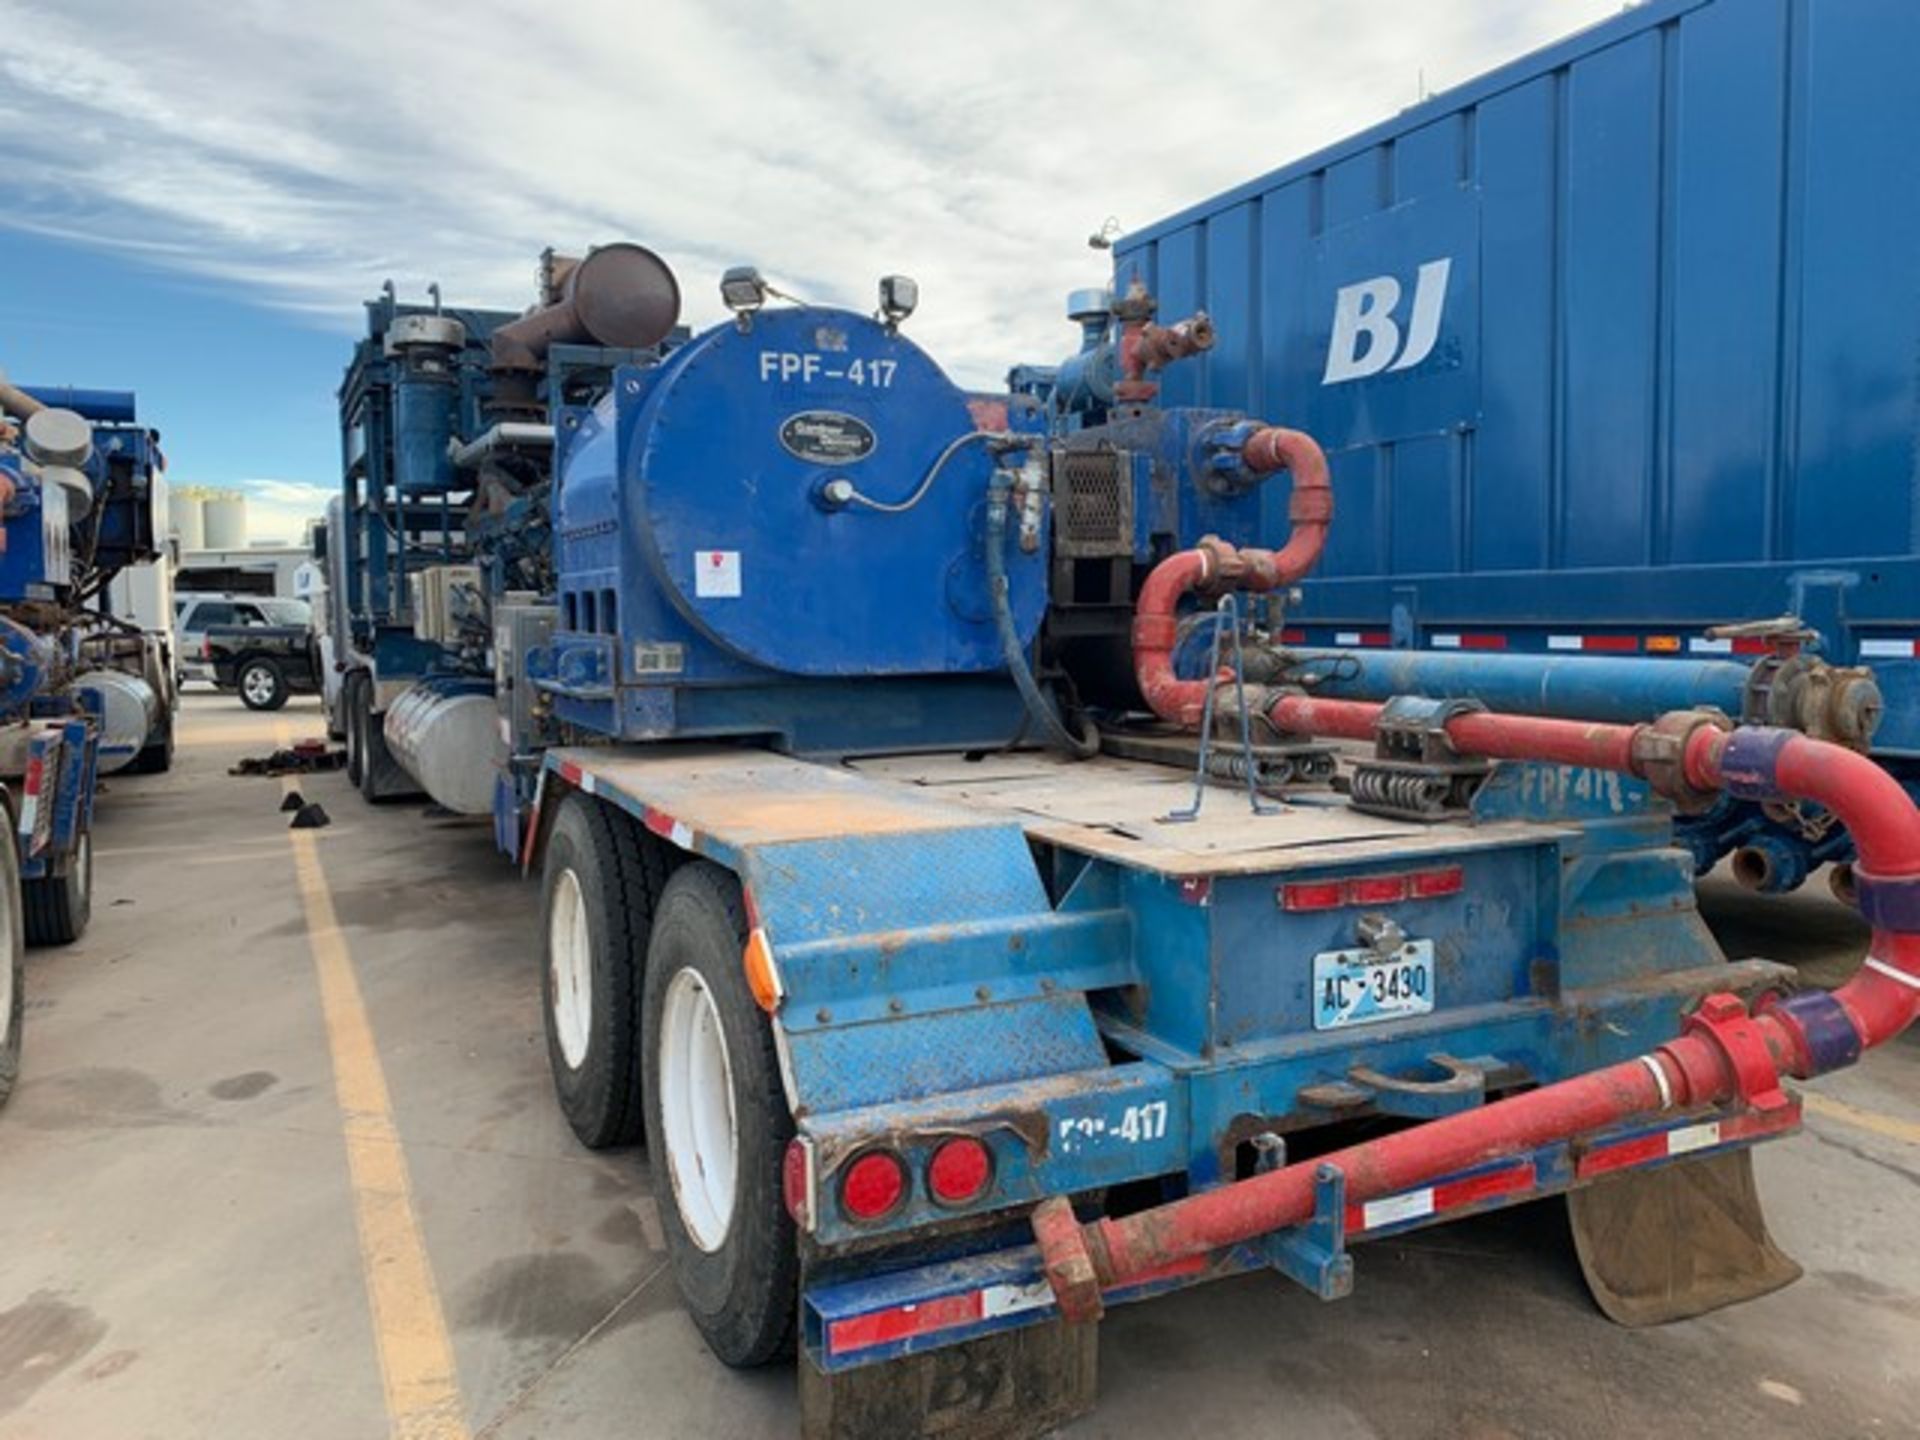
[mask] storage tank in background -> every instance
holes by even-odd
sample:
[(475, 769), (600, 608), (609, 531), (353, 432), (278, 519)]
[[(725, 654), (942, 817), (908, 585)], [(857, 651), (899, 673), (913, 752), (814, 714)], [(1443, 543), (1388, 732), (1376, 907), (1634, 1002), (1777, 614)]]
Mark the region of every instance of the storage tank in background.
[(242, 491), (224, 489), (207, 491), (202, 503), (203, 521), (203, 548), (211, 550), (243, 549), (248, 544), (248, 528), (246, 498)]
[(200, 550), (206, 548), (204, 517), (204, 503), (208, 493), (205, 487), (185, 486), (174, 490), (170, 496), (169, 513), (169, 525), (181, 552)]

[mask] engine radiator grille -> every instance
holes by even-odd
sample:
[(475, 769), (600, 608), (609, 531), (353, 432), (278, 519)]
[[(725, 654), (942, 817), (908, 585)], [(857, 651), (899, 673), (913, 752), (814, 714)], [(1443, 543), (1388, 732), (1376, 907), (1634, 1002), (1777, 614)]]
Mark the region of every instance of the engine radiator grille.
[(1056, 453), (1053, 470), (1055, 549), (1060, 556), (1072, 558), (1105, 558), (1129, 556), (1133, 553), (1134, 501), (1130, 457), (1126, 452), (1110, 450), (1073, 450)]

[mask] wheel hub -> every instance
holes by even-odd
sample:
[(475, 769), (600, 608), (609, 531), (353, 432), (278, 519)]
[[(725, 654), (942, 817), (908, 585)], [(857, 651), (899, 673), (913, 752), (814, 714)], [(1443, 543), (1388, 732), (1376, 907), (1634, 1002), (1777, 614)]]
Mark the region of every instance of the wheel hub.
[(688, 967), (673, 975), (665, 993), (659, 1043), (660, 1104), (665, 1142), (677, 1207), (690, 1238), (702, 1251), (715, 1252), (726, 1240), (735, 1207), (739, 1141), (729, 1057), (718, 1008), (702, 976)]
[(577, 1069), (584, 1063), (589, 1045), (592, 1020), (592, 987), (591, 939), (583, 894), (576, 873), (571, 868), (562, 870), (554, 886), (549, 929), (550, 1002), (556, 1035), (568, 1069)]

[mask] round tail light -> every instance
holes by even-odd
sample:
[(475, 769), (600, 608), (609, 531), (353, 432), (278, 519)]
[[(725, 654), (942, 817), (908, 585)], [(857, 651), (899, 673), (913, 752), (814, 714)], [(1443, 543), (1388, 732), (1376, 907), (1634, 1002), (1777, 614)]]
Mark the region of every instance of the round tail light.
[(943, 1142), (935, 1151), (928, 1164), (927, 1179), (929, 1192), (938, 1203), (951, 1206), (964, 1205), (978, 1200), (987, 1190), (992, 1178), (993, 1167), (991, 1153), (983, 1142), (971, 1136), (958, 1136)]
[(870, 1150), (847, 1166), (840, 1185), (841, 1206), (850, 1219), (860, 1222), (871, 1222), (882, 1218), (898, 1207), (905, 1197), (907, 1189), (907, 1175), (903, 1162), (889, 1150)]

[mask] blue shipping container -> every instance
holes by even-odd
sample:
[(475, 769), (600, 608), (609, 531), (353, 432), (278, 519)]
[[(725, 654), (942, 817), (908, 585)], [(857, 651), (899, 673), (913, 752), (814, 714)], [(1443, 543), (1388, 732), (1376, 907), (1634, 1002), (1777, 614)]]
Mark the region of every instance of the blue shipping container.
[[(1796, 612), (1821, 631), (1829, 658), (1874, 663), (1889, 701), (1882, 753), (1920, 755), (1920, 230), (1919, 5), (1912, 0), (1657, 0), (1411, 109), (1391, 121), (1124, 238), (1116, 247), (1116, 279), (1142, 275), (1169, 316), (1206, 308), (1220, 328), (1212, 354), (1166, 372), (1163, 401), (1237, 407), (1312, 431), (1332, 455), (1338, 508), (1327, 555), (1296, 616), (1307, 640), (1498, 648), (1726, 651), (1705, 626)], [(1271, 531), (1285, 533), (1285, 485), (1269, 495)]]

